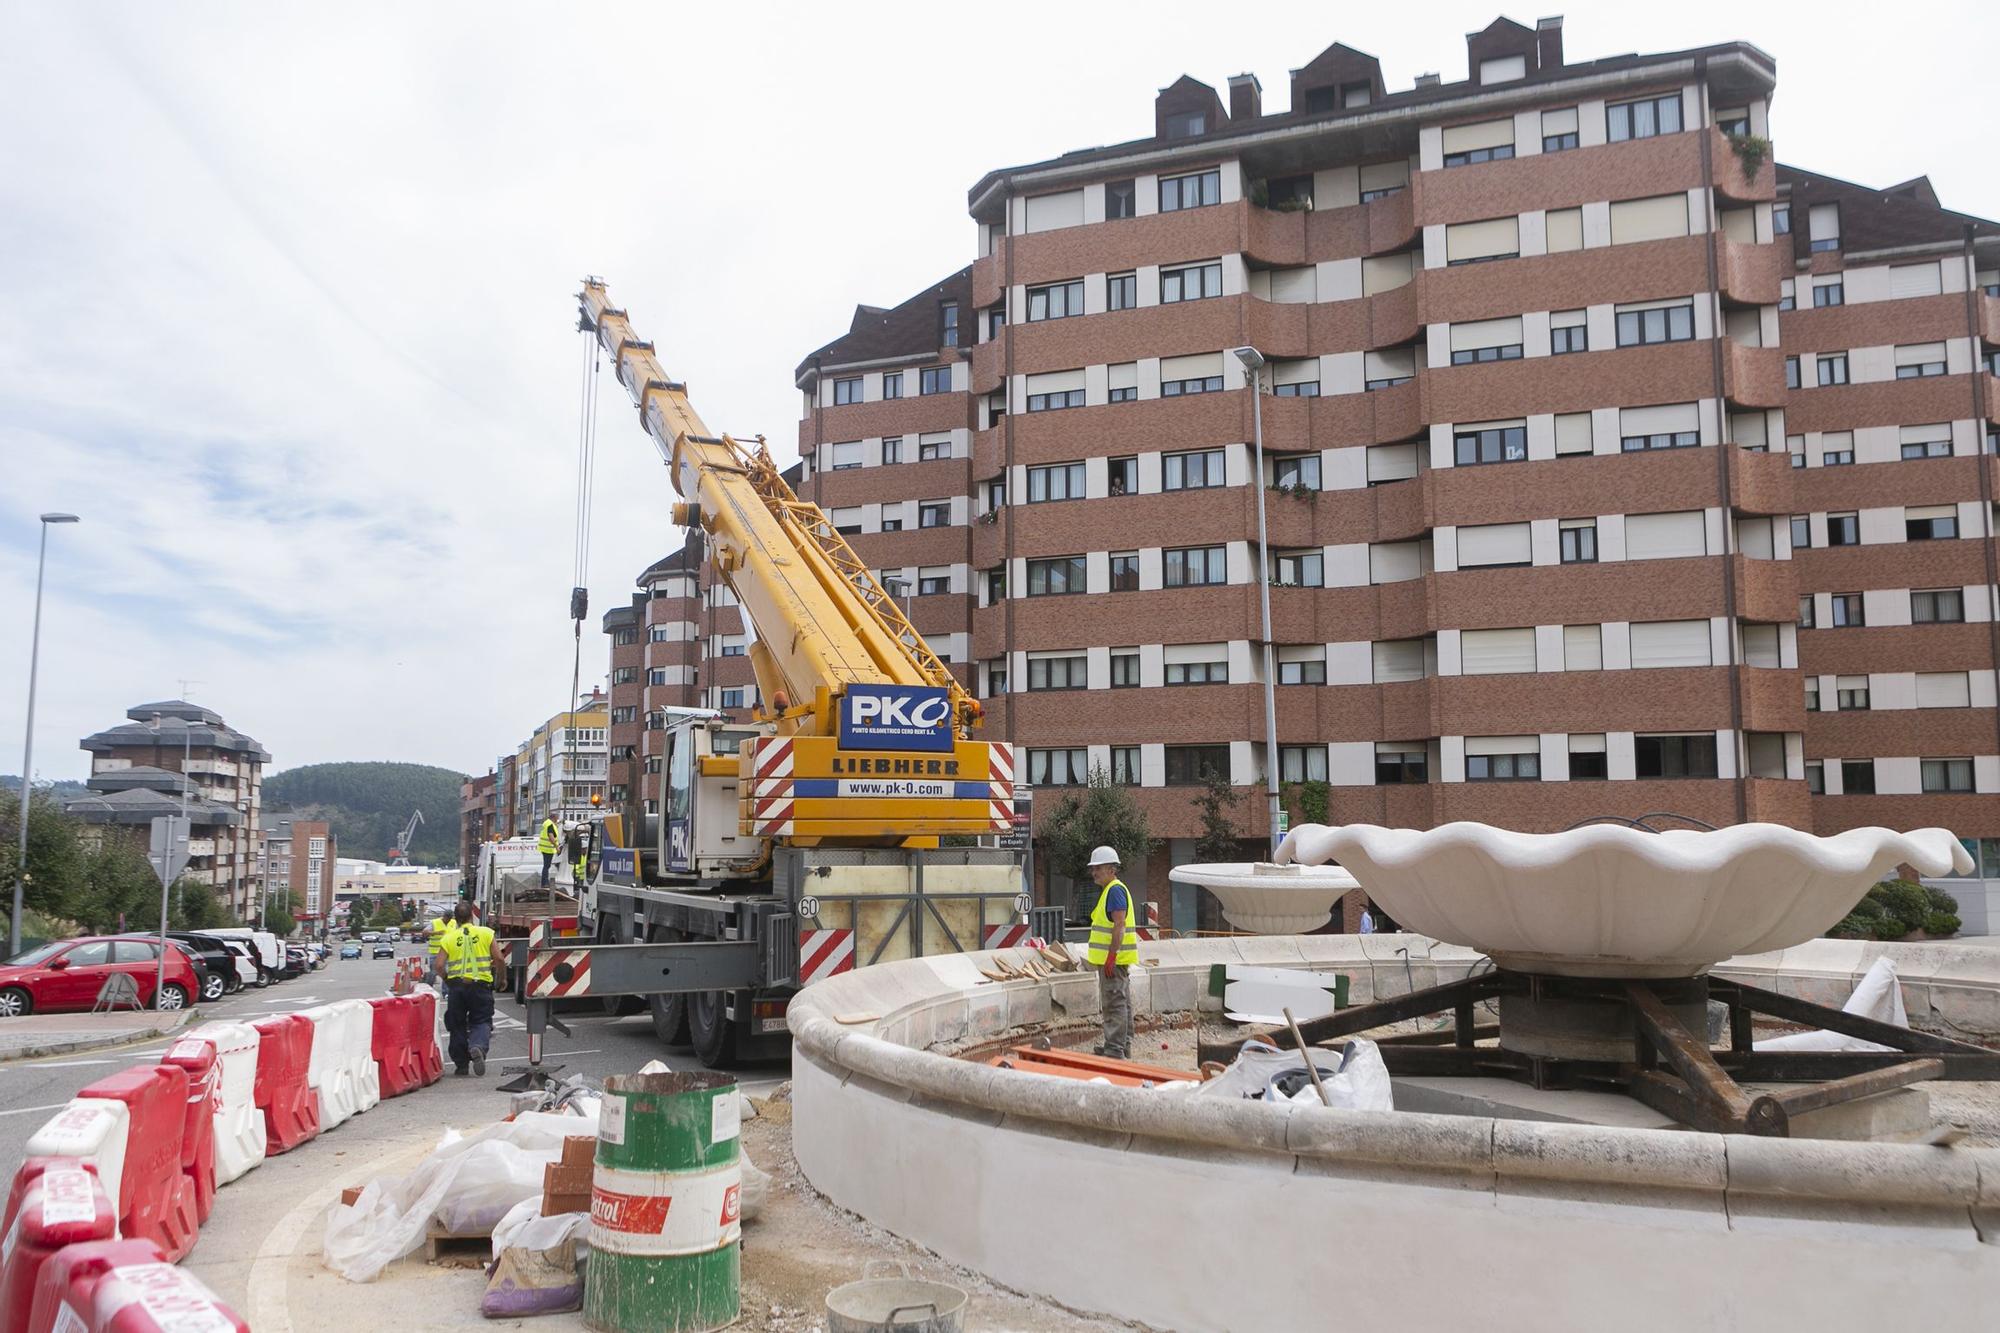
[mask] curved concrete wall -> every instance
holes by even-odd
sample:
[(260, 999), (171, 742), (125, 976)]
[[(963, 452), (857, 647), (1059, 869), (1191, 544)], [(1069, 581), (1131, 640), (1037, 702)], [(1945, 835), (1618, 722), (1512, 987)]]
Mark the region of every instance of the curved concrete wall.
[[(1087, 974), (1004, 984), (985, 981), (968, 955), (879, 964), (808, 987), (791, 1005), (795, 1152), (808, 1179), (838, 1204), (1002, 1283), (1084, 1309), (1180, 1330), (1319, 1329), (1362, 1320), (1406, 1330), (1541, 1327), (1615, 1321), (1625, 1331), (1701, 1327), (1974, 1329), (2000, 1289), (2000, 1152), (1787, 1140), (1229, 1102), (1035, 1077), (935, 1055), (926, 1046), (1002, 1034), (1014, 1026), (1095, 1015), (1095, 979)], [(1350, 973), (1355, 1003), (1461, 977), (1479, 960), (1469, 951), (1409, 936), (1307, 936), (1160, 942), (1134, 974), (1134, 1007), (1145, 1013), (1195, 1009), (1211, 962), (1333, 967)], [(1757, 983), (1839, 1000), (1884, 947), (1898, 960), (1912, 1013), (1977, 1011), (1972, 994), (2000, 995), (2000, 955), (1947, 945), (1849, 947), (1830, 941), (1719, 968)]]

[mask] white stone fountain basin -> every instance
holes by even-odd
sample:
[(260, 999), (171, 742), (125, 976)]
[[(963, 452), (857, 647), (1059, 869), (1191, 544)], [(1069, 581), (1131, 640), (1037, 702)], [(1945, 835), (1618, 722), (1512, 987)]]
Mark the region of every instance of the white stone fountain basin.
[(1328, 923), (1334, 905), (1348, 892), (1360, 887), (1355, 877), (1339, 865), (1288, 863), (1198, 863), (1173, 867), (1169, 878), (1206, 888), (1219, 900), (1225, 919), (1238, 930), (1259, 934), (1287, 935), (1309, 933)]
[(1618, 825), (1594, 825), (1552, 834), (1519, 833), (1472, 822), (1453, 822), (1426, 831), (1365, 825), (1297, 827), (1276, 853), (1280, 863), (1314, 865), (1337, 859), (1402, 927), (1487, 953), (1501, 968), (1558, 975), (1655, 978), (1699, 975), (1721, 959), (1789, 948), (1821, 935), (1839, 921), (1883, 874), (1906, 862), (1926, 876), (1971, 870), (1970, 858), (1952, 832), (1934, 827), (1903, 833), (1871, 826), (1823, 838), (1777, 824), (1749, 823), (1716, 830), (1651, 832)]

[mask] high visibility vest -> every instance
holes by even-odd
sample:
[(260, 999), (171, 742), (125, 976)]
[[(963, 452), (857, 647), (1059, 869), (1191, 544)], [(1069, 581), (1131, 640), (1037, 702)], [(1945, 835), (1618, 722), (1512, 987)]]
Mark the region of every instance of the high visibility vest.
[(560, 830), (553, 819), (547, 819), (540, 828), (537, 840), (537, 851), (543, 854), (552, 854), (557, 850), (560, 840)]
[(430, 927), (430, 935), (427, 941), (427, 952), (434, 954), (442, 953), (445, 936), (457, 927), (455, 918), (441, 917), (433, 920)]
[(448, 935), (442, 947), (446, 962), (446, 980), (467, 980), (491, 983), (492, 979), (491, 952), (495, 932), (490, 928), (472, 923), (456, 926)]
[[(1101, 967), (1109, 953), (1112, 937), (1113, 923), (1106, 909), (1110, 889), (1115, 886), (1123, 888), (1122, 881), (1114, 877), (1102, 890), (1092, 910), (1086, 956), (1090, 966)], [(1136, 900), (1127, 889), (1128, 904), (1127, 919), (1120, 947), (1115, 959), (1116, 965), (1126, 967), (1137, 965), (1136, 907)]]

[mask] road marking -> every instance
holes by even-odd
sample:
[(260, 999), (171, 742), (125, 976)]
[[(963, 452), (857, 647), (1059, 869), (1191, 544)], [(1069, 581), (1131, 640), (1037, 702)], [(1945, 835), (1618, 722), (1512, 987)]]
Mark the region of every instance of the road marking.
[(68, 1105), (67, 1101), (63, 1103), (40, 1106), (0, 1110), (0, 1116), (10, 1116), (59, 1109)]
[(265, 1006), (288, 1005), (307, 1005), (317, 1003), (319, 996), (310, 996), (269, 999), (262, 1002)]
[(105, 1059), (87, 1059), (83, 1060), (52, 1060), (33, 1062), (33, 1066), (37, 1068), (61, 1068), (95, 1066), (123, 1063), (121, 1061)]

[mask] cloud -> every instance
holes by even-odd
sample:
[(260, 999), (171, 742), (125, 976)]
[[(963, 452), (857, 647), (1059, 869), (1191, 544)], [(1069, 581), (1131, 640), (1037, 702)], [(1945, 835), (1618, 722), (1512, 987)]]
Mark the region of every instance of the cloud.
[[(74, 740), (194, 678), (193, 695), (266, 744), (280, 765), (374, 756), (482, 768), (565, 701), (573, 644), (567, 620), (579, 366), (572, 296), (583, 273), (601, 273), (713, 425), (795, 452), (795, 362), (845, 328), (854, 303), (897, 302), (972, 259), (964, 190), (987, 169), (1149, 133), (1152, 93), (1185, 70), (1213, 84), (1253, 68), (1281, 107), (1285, 74), (1337, 37), (1381, 55), (1392, 87), (1429, 68), (1463, 73), (1462, 33), (1485, 26), (1490, 2), (1391, 12), (1281, 5), (1252, 28), (1219, 23), (1212, 5), (1014, 7), (1008, 19), (936, 7), (404, 4), (184, 6), (8, 5), (0, 24), (0, 614), (0, 770), (19, 754), (38, 511), (67, 507), (85, 522), (53, 534), (36, 766), (51, 777), (86, 771)], [(1778, 152), (1801, 165), (1884, 183), (1930, 169), (1949, 205), (2000, 213), (1974, 100), (1985, 76), (1981, 44), (1942, 39), (1987, 23), (1971, 6), (1938, 7), (1885, 30), (1861, 7), (1803, 28), (1785, 11), (1690, 3), (1657, 13), (1597, 5), (1567, 21), (1572, 58), (1746, 37), (1779, 57)], [(602, 677), (607, 655), (595, 619), (672, 543), (669, 482), (615, 386), (603, 395), (584, 678)], [(1843, 34), (1868, 23), (1866, 62)]]

